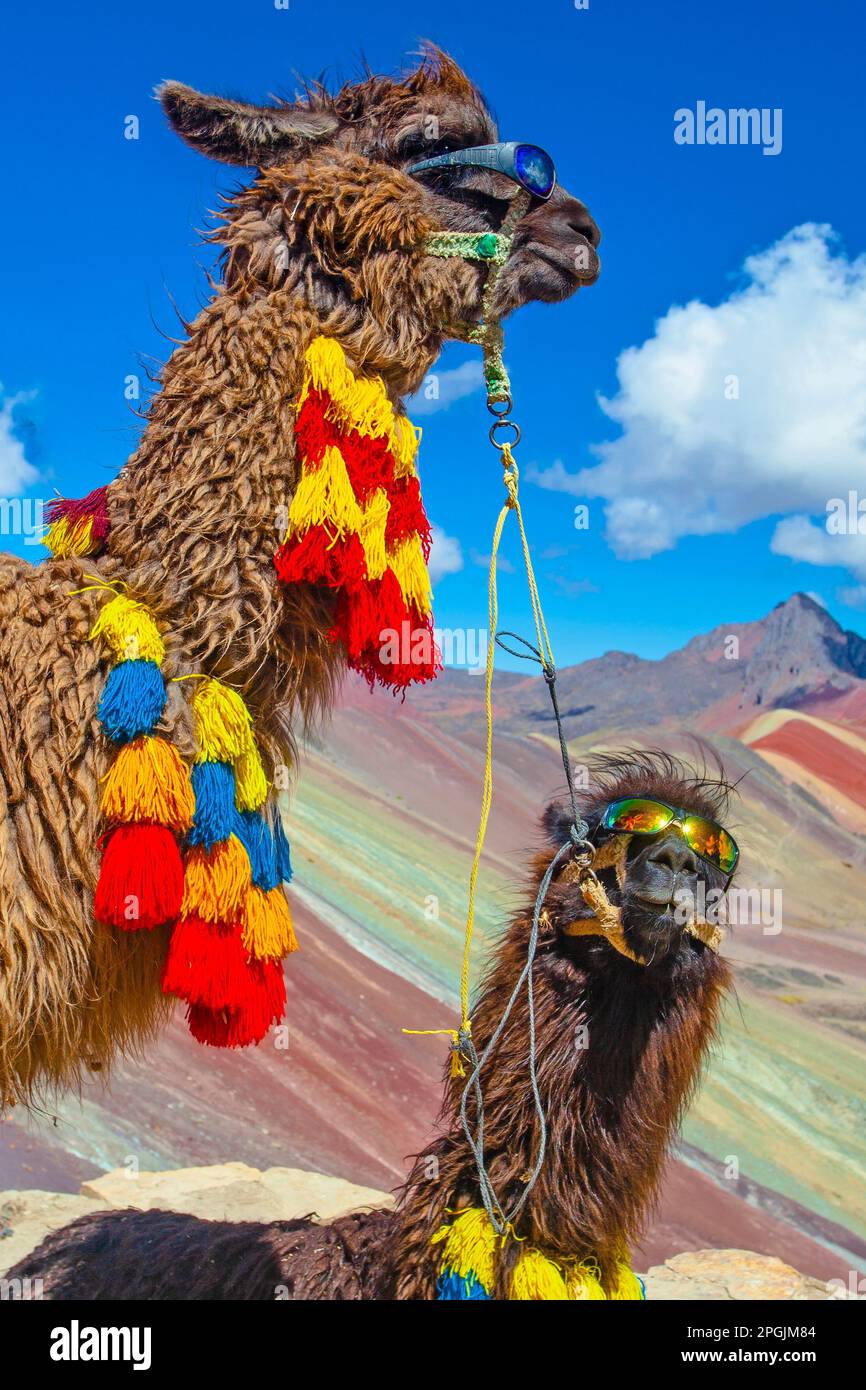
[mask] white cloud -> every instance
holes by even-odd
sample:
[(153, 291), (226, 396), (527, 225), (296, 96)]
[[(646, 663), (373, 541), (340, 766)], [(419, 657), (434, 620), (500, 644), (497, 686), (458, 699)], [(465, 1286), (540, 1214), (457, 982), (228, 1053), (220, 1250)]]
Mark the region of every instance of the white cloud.
[(3, 388), (0, 384), (0, 469), (0, 494), (5, 497), (12, 497), (22, 492), (38, 477), (37, 470), (26, 460), (23, 445), (14, 432), (14, 410), (17, 405), (30, 398), (33, 393), (23, 393), (3, 399)]
[(837, 593), (838, 599), (843, 603), (852, 608), (859, 609), (866, 609), (866, 584), (860, 584), (855, 586), (840, 588)]
[(473, 358), (456, 367), (428, 373), (422, 388), (406, 403), (409, 416), (428, 414), (447, 408), (456, 401), (466, 397), (481, 389), (484, 382), (481, 358)]
[(435, 585), (440, 579), (449, 574), (458, 572), (464, 568), (464, 562), (461, 545), (458, 539), (447, 535), (438, 525), (431, 524), (432, 546), (428, 567), (431, 584)]
[[(491, 554), (484, 554), (473, 548), (470, 552), (470, 560), (475, 565), (489, 571), (491, 559)], [(497, 557), (497, 572), (511, 575), (516, 572), (515, 566), (512, 561), (500, 553)]]
[(806, 531), (809, 516), (824, 515), (829, 497), (844, 496), (866, 477), (866, 256), (848, 260), (830, 227), (806, 223), (744, 263), (744, 283), (716, 308), (698, 301), (672, 308), (657, 322), (653, 338), (619, 355), (619, 388), (612, 400), (600, 400), (605, 413), (622, 427), (620, 438), (594, 447), (600, 463), (570, 475), (560, 462), (534, 476), (544, 487), (605, 501), (608, 540), (619, 557), (639, 559), (673, 547), (682, 536), (729, 532), (757, 519), (784, 513), (799, 513), (797, 528), (781, 523), (773, 548), (788, 555), (800, 544), (819, 557), (812, 562), (851, 565), (859, 574), (861, 550), (852, 541), (841, 559), (843, 537), (825, 537), (832, 549)]
[(830, 534), (824, 524), (816, 524), (807, 516), (797, 515), (781, 520), (775, 529), (771, 542), (771, 548), (775, 553), (818, 566), (841, 566), (846, 568), (859, 580), (866, 580), (866, 533)]

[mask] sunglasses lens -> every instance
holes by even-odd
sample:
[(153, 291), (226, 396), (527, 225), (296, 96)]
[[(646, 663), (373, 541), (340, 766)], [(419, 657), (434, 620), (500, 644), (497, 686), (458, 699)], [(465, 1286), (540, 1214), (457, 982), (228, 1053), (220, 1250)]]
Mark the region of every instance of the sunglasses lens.
[(537, 197), (544, 199), (549, 198), (555, 183), (555, 169), (551, 157), (541, 148), (532, 145), (520, 144), (514, 153), (515, 169), (523, 186)]
[(604, 819), (604, 828), (615, 832), (654, 834), (665, 828), (671, 821), (673, 814), (670, 809), (652, 800), (636, 798), (627, 798), (614, 803), (609, 807)]
[(698, 817), (689, 817), (682, 826), (688, 844), (694, 851), (705, 859), (721, 868), (724, 873), (730, 873), (737, 861), (738, 851), (734, 841), (723, 828), (712, 822)]

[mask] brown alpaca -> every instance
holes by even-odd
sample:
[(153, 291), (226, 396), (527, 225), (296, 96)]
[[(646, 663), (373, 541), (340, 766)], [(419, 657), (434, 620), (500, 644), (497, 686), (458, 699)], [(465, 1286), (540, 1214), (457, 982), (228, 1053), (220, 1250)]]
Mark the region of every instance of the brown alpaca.
[[(408, 177), (403, 168), (440, 149), (495, 141), (496, 129), (482, 98), (456, 64), (432, 49), (414, 74), (402, 81), (370, 76), (332, 96), (317, 85), (297, 103), (259, 108), (203, 95), (172, 81), (161, 89), (162, 106), (175, 129), (192, 147), (231, 164), (257, 167), (252, 184), (228, 199), (216, 240), (223, 246), (223, 281), (161, 373), (139, 446), (108, 490), (109, 544), (100, 559), (51, 559), (34, 568), (9, 554), (0, 558), (0, 1105), (30, 1100), (47, 1086), (75, 1084), (84, 1068), (107, 1069), (115, 1052), (138, 1050), (162, 1024), (169, 1006), (159, 987), (167, 928), (122, 934), (93, 926), (92, 901), (98, 871), (99, 791), (111, 754), (94, 718), (108, 663), (87, 639), (104, 594), (80, 593), (91, 575), (122, 583), (155, 614), (167, 646), (167, 676), (204, 672), (233, 684), (245, 697), (272, 765), (285, 760), (293, 726), (329, 706), (344, 665), (342, 651), (326, 638), (333, 621), (333, 594), (319, 588), (279, 586), (272, 559), (297, 479), (293, 420), (306, 347), (318, 333), (338, 339), (357, 375), (381, 374), (395, 408), (420, 385), (454, 326), (479, 319), (485, 268), (474, 261), (433, 259), (423, 249), (429, 231), (498, 229), (517, 187), (501, 174), (476, 169), (427, 179)], [(583, 205), (559, 188), (524, 216), (497, 284), (494, 312), (501, 317), (528, 300), (559, 301), (595, 278), (598, 231)], [(183, 697), (174, 685), (161, 727), (186, 755), (193, 751)]]
[[(534, 969), (538, 1080), (549, 1140), (541, 1175), (515, 1225), (520, 1241), (506, 1242), (493, 1296), (507, 1299), (512, 1265), (526, 1243), (562, 1259), (593, 1257), (609, 1293), (616, 1262), (639, 1240), (657, 1197), (665, 1158), (705, 1062), (731, 975), (724, 960), (683, 928), (672, 908), (676, 894), (721, 887), (721, 872), (691, 852), (678, 828), (628, 841), (625, 863), (599, 872), (611, 903), (619, 906), (626, 943), (646, 964), (633, 963), (601, 936), (572, 935), (566, 928), (590, 914), (566, 867), (553, 880)], [(415, 1161), (396, 1213), (376, 1212), (344, 1218), (324, 1227), (305, 1221), (231, 1225), (163, 1212), (119, 1212), (86, 1217), (48, 1238), (10, 1277), (43, 1279), (46, 1298), (434, 1299), (442, 1254), (429, 1240), (455, 1209), (480, 1205), (477, 1171), (458, 1115), (463, 1082), (448, 1076), (438, 1136)], [(520, 1194), (537, 1152), (539, 1133), (527, 1076), (528, 1012), (524, 993), (483, 1072), (487, 1171), (505, 1207)], [(723, 779), (692, 772), (664, 754), (627, 754), (598, 762), (593, 789), (581, 806), (593, 834), (606, 803), (626, 794), (650, 796), (718, 821), (725, 813), (728, 788)], [(568, 840), (570, 814), (555, 804), (544, 817), (550, 847), (538, 856), (526, 911), (513, 922), (495, 954), (472, 1014), (472, 1034), (479, 1052), (492, 1034), (526, 958), (527, 938), (537, 884), (557, 849)]]

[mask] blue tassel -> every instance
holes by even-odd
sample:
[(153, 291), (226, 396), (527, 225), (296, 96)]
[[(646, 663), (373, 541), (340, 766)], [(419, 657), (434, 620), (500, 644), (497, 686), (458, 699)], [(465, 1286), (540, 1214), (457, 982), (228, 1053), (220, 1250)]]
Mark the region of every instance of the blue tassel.
[(490, 1300), (491, 1296), (472, 1272), (465, 1276), (460, 1275), (453, 1269), (441, 1274), (437, 1282), (437, 1300)]
[(97, 717), (106, 735), (114, 742), (125, 743), (145, 734), (151, 733), (161, 717), (166, 701), (165, 683), (159, 667), (155, 661), (138, 659), (119, 662), (110, 672), (98, 704)]
[(281, 881), (276, 872), (276, 857), (274, 841), (270, 828), (263, 814), (259, 811), (246, 811), (239, 814), (238, 819), (239, 824), (235, 832), (247, 851), (251, 866), (253, 884), (267, 893), (278, 886)]
[(192, 785), (195, 797), (195, 809), (193, 825), (188, 838), (189, 845), (202, 845), (209, 851), (215, 844), (228, 839), (230, 835), (238, 833), (239, 815), (235, 806), (235, 786), (234, 771), (229, 763), (206, 761), (194, 764), (191, 774)]
[(289, 845), (282, 824), (282, 820), (277, 808), (273, 820), (273, 836), (275, 852), (275, 866), (278, 882), (291, 882), (293, 874), (292, 870)]

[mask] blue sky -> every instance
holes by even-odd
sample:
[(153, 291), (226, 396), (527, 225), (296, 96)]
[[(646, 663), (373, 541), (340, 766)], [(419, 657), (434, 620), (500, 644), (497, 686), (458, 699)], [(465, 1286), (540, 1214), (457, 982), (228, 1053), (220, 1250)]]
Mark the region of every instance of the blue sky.
[[(559, 306), (529, 306), (509, 321), (506, 352), (521, 426), (522, 495), (558, 662), (574, 662), (615, 646), (656, 657), (716, 623), (756, 618), (798, 588), (814, 593), (845, 626), (866, 626), (866, 542), (856, 535), (827, 540), (825, 500), (866, 484), (862, 343), (866, 284), (861, 96), (864, 18), (855, 4), (733, 0), (724, 6), (615, 0), (545, 0), (536, 7), (380, 0), (375, 6), (291, 0), (286, 11), (267, 0), (153, 1), (147, 7), (45, 4), (6, 15), (0, 107), (7, 195), (0, 239), (5, 274), (0, 343), (0, 477), (18, 479), (31, 496), (79, 495), (112, 477), (132, 449), (139, 426), (123, 393), (126, 379), (171, 350), (162, 333), (178, 332), (171, 300), (189, 317), (207, 296), (203, 268), (212, 261), (197, 232), (234, 173), (187, 150), (167, 128), (150, 93), (163, 77), (254, 100), (292, 89), (293, 73), (350, 78), (362, 53), (377, 71), (396, 72), (424, 36), (448, 48), (487, 93), (505, 138), (526, 138), (552, 151), (562, 184), (587, 202), (603, 229), (603, 276), (594, 288)], [(423, 425), (422, 473), (428, 512), (462, 556), (462, 567), (436, 582), (437, 622), (446, 627), (483, 625), (486, 600), (483, 560), (502, 493), (482, 396), (477, 390), (415, 418)], [(678, 145), (673, 113), (703, 100), (708, 106), (782, 109), (783, 149), (769, 157), (756, 145)], [(528, 613), (513, 540), (505, 548), (517, 571), (501, 575), (503, 625), (528, 632)], [(475, 350), (454, 344), (439, 363), (445, 396), (465, 378)], [(574, 529), (574, 505), (589, 502), (589, 530)], [(34, 559), (43, 552), (10, 536), (2, 542)], [(128, 115), (140, 118), (139, 140), (123, 138)], [(725, 397), (727, 378), (737, 378), (737, 397)]]

